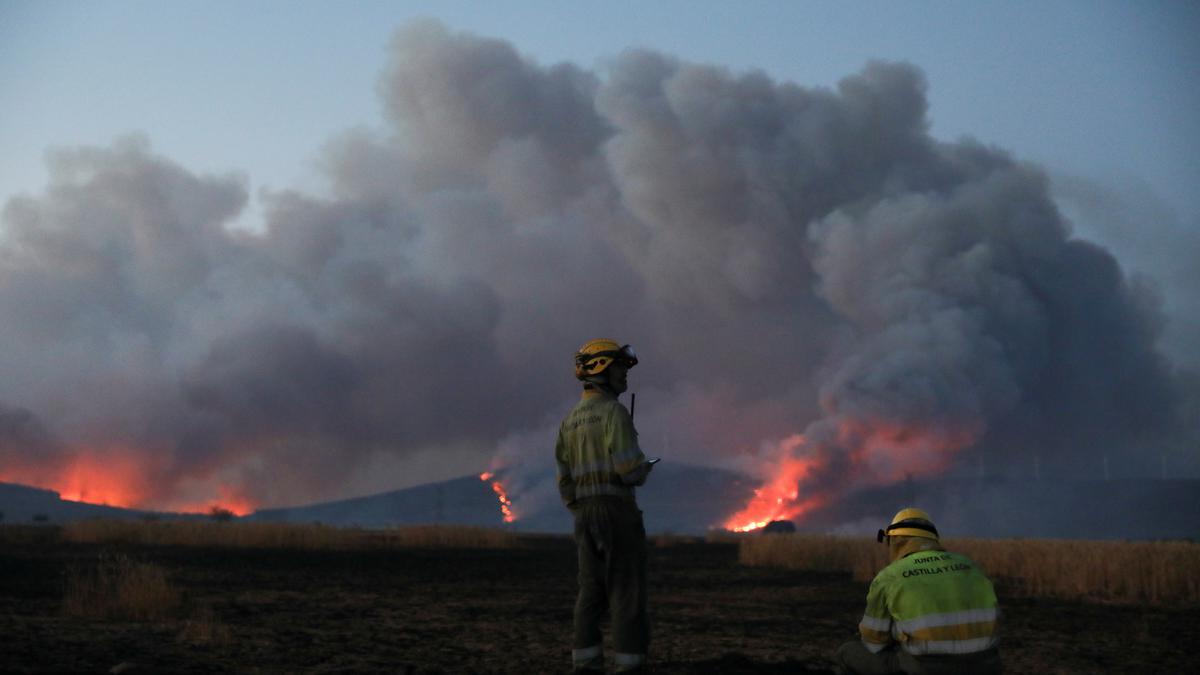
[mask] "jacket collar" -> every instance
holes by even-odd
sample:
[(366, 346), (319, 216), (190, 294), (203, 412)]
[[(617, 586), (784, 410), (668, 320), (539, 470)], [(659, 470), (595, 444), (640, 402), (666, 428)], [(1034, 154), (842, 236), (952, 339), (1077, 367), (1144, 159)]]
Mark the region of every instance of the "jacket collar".
[(615, 394), (605, 387), (598, 385), (589, 383), (584, 385), (582, 396), (583, 399), (587, 399), (599, 397), (616, 398)]
[(893, 560), (899, 560), (912, 554), (927, 551), (943, 551), (945, 550), (938, 541), (921, 537), (911, 537), (899, 547)]

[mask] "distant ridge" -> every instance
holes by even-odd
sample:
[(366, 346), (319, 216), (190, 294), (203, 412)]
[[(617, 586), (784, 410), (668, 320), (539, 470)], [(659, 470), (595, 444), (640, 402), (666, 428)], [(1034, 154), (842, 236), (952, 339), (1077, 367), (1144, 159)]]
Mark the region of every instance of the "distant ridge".
[[(1137, 479), (1065, 481), (990, 478), (917, 480), (861, 490), (813, 512), (798, 527), (800, 531), (869, 536), (900, 508), (916, 504), (930, 512), (945, 537), (1104, 539), (1200, 539), (1200, 479)], [(515, 491), (513, 498), (518, 520), (504, 525), (495, 493), (479, 476), (466, 476), (374, 495), (294, 507), (263, 509), (238, 520), (254, 522), (322, 523), (339, 526), (383, 527), (419, 524), (455, 524), (511, 528), (519, 531), (565, 533), (573, 528), (571, 517), (559, 502), (551, 472), (536, 477), (537, 490)], [(758, 483), (744, 475), (724, 469), (661, 463), (638, 496), (649, 533), (703, 534), (746, 505)], [(56, 524), (92, 518), (133, 519), (203, 519), (209, 516), (135, 510), (63, 500), (56, 491), (0, 482), (0, 510), (3, 524), (42, 522)]]
[(99, 518), (127, 520), (158, 518), (193, 518), (204, 517), (194, 514), (178, 514), (128, 509), (60, 499), (60, 492), (11, 483), (0, 483), (0, 512), (4, 513), (0, 523), (11, 524), (41, 522), (52, 524)]
[[(237, 520), (256, 522), (322, 523), (339, 526), (382, 527), (421, 524), (454, 524), (484, 526), (504, 526), (497, 498), (489, 483), (473, 475), (373, 495), (293, 507), (262, 509)], [(654, 470), (649, 487), (639, 488), (638, 501), (645, 513), (647, 530), (652, 532), (703, 533), (743, 506), (757, 485), (749, 477), (727, 470), (663, 462)], [(53, 524), (93, 518), (132, 519), (202, 519), (205, 514), (180, 514), (129, 509), (62, 500), (58, 492), (20, 485), (0, 483), (0, 507), (5, 523), (30, 523), (36, 515)], [(516, 491), (513, 496), (518, 519), (507, 527), (523, 531), (542, 532), (570, 532), (573, 528), (570, 514), (559, 502), (552, 469), (532, 479), (523, 475), (522, 481), (537, 484), (535, 493)]]
[(301, 506), (258, 510), (242, 519), (250, 521), (303, 523), (314, 522), (344, 526), (381, 527), (401, 525), (447, 523), (467, 525), (492, 526), (502, 524), (497, 499), (490, 487), (476, 476), (466, 476), (367, 496)]
[[(944, 536), (957, 537), (1108, 539), (1200, 539), (1200, 480), (1125, 479), (1106, 481), (1036, 481), (990, 478), (917, 480), (860, 490), (809, 514), (799, 526), (799, 531), (870, 536), (900, 508), (918, 504), (933, 514)], [(503, 526), (497, 500), (489, 485), (474, 475), (365, 497), (291, 508), (262, 510), (245, 518), (251, 521), (312, 522), (371, 527), (427, 523)], [(637, 495), (649, 533), (705, 534), (745, 505), (759, 484), (749, 477), (726, 469), (662, 463)], [(569, 514), (560, 504), (549, 471), (538, 481), (545, 492), (535, 501), (518, 491), (513, 497), (518, 520), (509, 526), (520, 531), (571, 532), (573, 525)]]
[[(492, 526), (504, 525), (496, 496), (488, 483), (475, 476), (467, 476), (364, 497), (288, 508), (264, 509), (244, 518), (251, 521), (284, 522), (310, 522), (371, 527), (434, 523)], [(647, 486), (638, 490), (638, 503), (644, 511), (647, 531), (699, 534), (718, 524), (745, 504), (756, 485), (749, 477), (723, 469), (685, 465), (672, 465), (664, 461), (655, 469)], [(538, 488), (536, 495), (518, 490), (512, 495), (518, 518), (510, 527), (521, 531), (568, 532), (574, 529), (570, 514), (560, 503), (552, 470), (535, 477)], [(529, 483), (528, 477), (522, 476), (522, 482)]]

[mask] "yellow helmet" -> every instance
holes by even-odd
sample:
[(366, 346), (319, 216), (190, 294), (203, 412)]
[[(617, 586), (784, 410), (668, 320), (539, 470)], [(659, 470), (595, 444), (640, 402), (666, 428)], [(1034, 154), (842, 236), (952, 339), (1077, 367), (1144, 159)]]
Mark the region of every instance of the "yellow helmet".
[(616, 341), (609, 339), (595, 339), (584, 344), (575, 355), (575, 376), (581, 380), (603, 373), (613, 362), (620, 362), (631, 368), (637, 364), (638, 360), (634, 351), (630, 345), (619, 345)]
[(886, 536), (903, 536), (928, 538), (938, 542), (939, 538), (937, 530), (927, 513), (920, 509), (910, 507), (903, 509), (896, 513), (888, 527), (884, 529), (880, 529), (877, 534), (877, 541), (882, 542)]

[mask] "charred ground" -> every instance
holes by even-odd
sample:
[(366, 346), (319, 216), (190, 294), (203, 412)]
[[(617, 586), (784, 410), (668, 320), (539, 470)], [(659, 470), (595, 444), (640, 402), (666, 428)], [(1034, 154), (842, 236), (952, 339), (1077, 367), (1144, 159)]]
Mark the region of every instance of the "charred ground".
[[(0, 669), (6, 672), (55, 671), (105, 672), (122, 663), (129, 672), (311, 672), (554, 673), (568, 670), (574, 585), (574, 546), (567, 537), (526, 536), (517, 548), (500, 550), (421, 549), (353, 552), (77, 544), (60, 541), (50, 528), (38, 528), (0, 548), (0, 628), (8, 646), (0, 652)], [(848, 576), (745, 567), (737, 563), (737, 544), (660, 538), (651, 544), (650, 570), (655, 673), (830, 673), (829, 653), (854, 634), (867, 587)], [(1005, 614), (1004, 655), (1008, 673), (1183, 672), (1192, 664), (1188, 646), (1200, 643), (1200, 608), (1137, 607), (1009, 598), (1002, 582), (999, 588)], [(146, 622), (69, 617), (62, 610), (66, 575), (114, 553), (163, 566), (183, 597), (172, 618)]]

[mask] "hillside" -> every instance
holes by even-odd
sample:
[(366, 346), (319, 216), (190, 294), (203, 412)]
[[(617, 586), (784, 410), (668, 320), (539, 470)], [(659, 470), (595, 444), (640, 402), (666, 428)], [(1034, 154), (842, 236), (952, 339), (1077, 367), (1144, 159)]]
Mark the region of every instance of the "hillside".
[[(857, 491), (812, 513), (798, 525), (800, 530), (871, 536), (898, 508), (918, 504), (933, 514), (944, 536), (1098, 539), (1200, 539), (1200, 480), (1123, 479), (1107, 481), (1021, 481), (988, 478), (912, 481)], [(473, 475), (368, 496), (283, 508), (262, 509), (242, 519), (263, 522), (318, 522), (340, 526), (381, 527), (433, 523), (504, 526), (500, 505), (490, 484)], [(649, 533), (702, 534), (717, 526), (746, 503), (757, 486), (752, 479), (725, 469), (664, 463), (656, 469), (649, 484), (637, 492)], [(62, 522), (93, 518), (137, 519), (156, 518), (200, 518), (204, 515), (148, 512), (62, 500), (57, 492), (0, 482), (0, 512), (5, 523)], [(569, 514), (559, 503), (551, 471), (531, 476), (501, 477), (511, 493), (516, 520), (509, 527), (518, 531), (566, 533), (573, 528)]]
[[(476, 476), (468, 476), (365, 497), (287, 508), (265, 509), (248, 516), (247, 520), (277, 522), (320, 522), (329, 524), (371, 527), (427, 523), (448, 523), (491, 526), (503, 524), (498, 500), (489, 483)], [(648, 487), (638, 489), (638, 501), (645, 514), (646, 526), (649, 532), (702, 533), (741, 507), (750, 496), (755, 485), (747, 476), (716, 468), (663, 463), (655, 469)], [(533, 489), (514, 490), (514, 508), (518, 517), (511, 527), (522, 531), (569, 532), (572, 526), (569, 514), (559, 503), (552, 471), (523, 481)]]
[(28, 523), (35, 522), (60, 523), (78, 520), (99, 518), (120, 519), (140, 519), (152, 517), (199, 517), (194, 515), (167, 514), (63, 500), (58, 492), (11, 483), (0, 483), (0, 512), (3, 516), (1, 523)]

